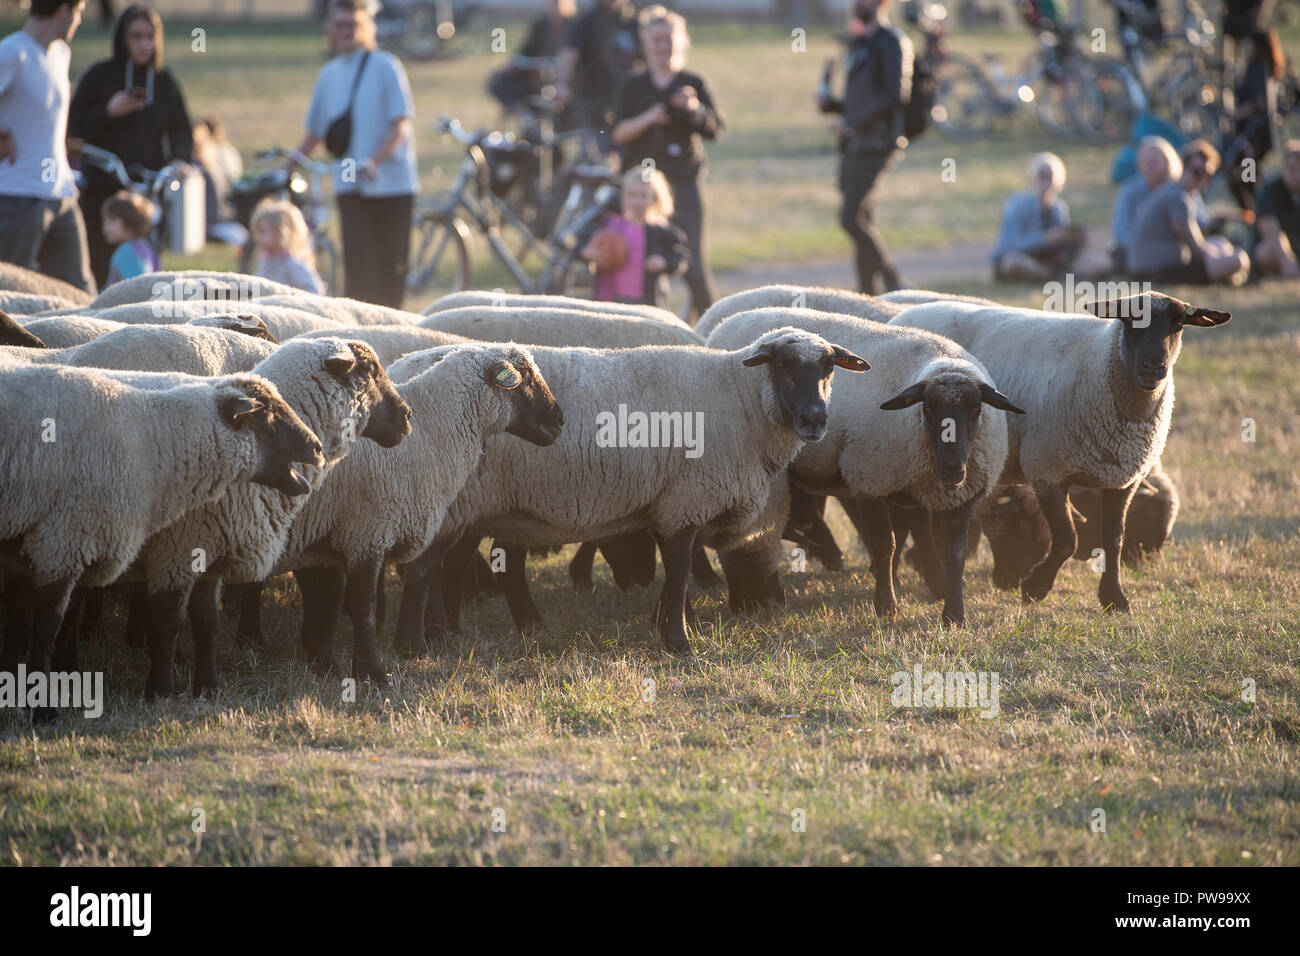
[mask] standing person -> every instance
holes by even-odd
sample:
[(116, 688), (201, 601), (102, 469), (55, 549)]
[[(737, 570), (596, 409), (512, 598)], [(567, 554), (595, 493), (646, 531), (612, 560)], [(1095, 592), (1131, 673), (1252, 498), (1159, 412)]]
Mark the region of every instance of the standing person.
[(340, 214), (346, 295), (359, 300), (400, 309), (403, 298), (414, 202), (418, 179), (413, 131), (414, 108), (408, 80), (400, 61), (390, 53), (375, 48), (374, 0), (331, 0), (325, 22), (337, 56), (322, 68), (315, 85), (305, 123), (306, 132), (298, 150), (307, 155), (326, 140), (330, 127), (350, 115), (351, 128), (344, 161), (333, 184)]
[(637, 15), (632, 0), (597, 0), (593, 7), (570, 22), (557, 58), (556, 102), (559, 106), (573, 105), (573, 119), (576, 126), (589, 130), (591, 134), (584, 145), (588, 152), (597, 151), (602, 154), (608, 151), (612, 96), (622, 76), (640, 66), (643, 59)]
[(1066, 181), (1066, 166), (1057, 154), (1046, 152), (1035, 155), (1029, 165), (1030, 189), (1011, 196), (1004, 205), (999, 235), (993, 254), (993, 272), (996, 281), (1040, 281), (1052, 278), (1069, 270), (1082, 247), (1085, 237), (1082, 228), (1070, 224), (1069, 207), (1059, 195)]
[(1130, 268), (1135, 278), (1156, 283), (1217, 284), (1240, 285), (1248, 276), (1250, 264), (1247, 254), (1220, 236), (1205, 237), (1198, 219), (1196, 198), (1213, 177), (1219, 162), (1218, 151), (1206, 140), (1195, 140), (1182, 149), (1183, 171), (1181, 177), (1159, 188), (1139, 206), (1130, 253)]
[(86, 228), (76, 201), (78, 191), (66, 151), (69, 92), (70, 40), (81, 22), (86, 0), (32, 0), (25, 27), (0, 41), (0, 260), (53, 276), (91, 293), (97, 289), (89, 267)]
[[(123, 11), (114, 29), (111, 58), (93, 64), (80, 78), (69, 109), (68, 135), (116, 154), (128, 168), (135, 165), (154, 171), (174, 161), (191, 162), (193, 150), (192, 129), (180, 85), (164, 66), (163, 23), (158, 13), (150, 7), (134, 4)], [(110, 173), (84, 163), (85, 187), (81, 196), (81, 207), (87, 228), (92, 272), (101, 287), (107, 279), (111, 249), (102, 236), (100, 213), (104, 201), (122, 187)]]
[[(518, 56), (531, 59), (555, 58), (576, 10), (575, 0), (547, 0), (547, 12), (536, 18), (530, 26), (524, 42), (516, 52)], [(512, 62), (490, 74), (488, 90), (508, 113), (520, 100), (540, 92), (542, 75), (537, 69), (519, 67)]]
[(902, 283), (897, 270), (874, 223), (874, 194), (882, 175), (907, 142), (902, 135), (903, 110), (910, 97), (913, 53), (909, 39), (890, 24), (884, 12), (890, 0), (853, 0), (853, 18), (863, 25), (851, 45), (846, 68), (846, 89), (842, 101), (819, 91), (817, 102), (821, 112), (839, 114), (832, 123), (832, 131), (843, 137), (840, 184), (843, 200), (839, 221), (854, 243), (860, 291), (871, 294), (900, 288)]
[(1273, 147), (1273, 132), (1278, 109), (1279, 89), (1285, 75), (1285, 56), (1276, 31), (1259, 31), (1248, 35), (1242, 42), (1245, 66), (1235, 87), (1231, 148), (1224, 160), (1232, 172), (1228, 177), (1229, 190), (1242, 209), (1254, 209), (1255, 176), (1244, 176), (1244, 160), (1252, 159), (1257, 170)]
[(685, 18), (660, 6), (652, 6), (641, 13), (641, 40), (647, 52), (647, 68), (624, 76), (615, 95), (613, 142), (622, 148), (623, 167), (628, 170), (638, 169), (647, 158), (668, 179), (675, 209), (671, 221), (685, 233), (690, 249), (690, 261), (686, 276), (692, 313), (697, 317), (707, 310), (716, 296), (713, 277), (707, 263), (704, 245), (704, 211), (700, 188), (706, 164), (701, 138), (715, 139), (725, 124), (703, 76), (683, 70), (689, 42)]

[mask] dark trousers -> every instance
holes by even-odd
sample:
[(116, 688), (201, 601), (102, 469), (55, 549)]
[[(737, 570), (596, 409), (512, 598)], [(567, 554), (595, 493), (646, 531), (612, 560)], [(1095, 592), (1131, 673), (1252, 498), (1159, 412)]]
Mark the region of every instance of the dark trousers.
[(0, 196), (0, 260), (62, 280), (93, 294), (98, 290), (89, 267), (86, 232), (76, 198), (44, 199), (21, 196)]
[(337, 197), (340, 215), (345, 291), (349, 298), (400, 309), (404, 293), (412, 223), (413, 196), (366, 197), (356, 194), (344, 194)]
[(674, 201), (674, 213), (670, 221), (685, 233), (690, 251), (690, 262), (684, 278), (690, 293), (690, 312), (697, 317), (703, 314), (710, 306), (716, 297), (716, 289), (713, 277), (706, 258), (704, 239), (704, 213), (698, 178), (679, 180), (670, 180)]
[(873, 221), (874, 207), (873, 194), (895, 151), (891, 149), (862, 149), (850, 145), (844, 152), (841, 163), (840, 186), (843, 197), (840, 219), (841, 225), (853, 240), (860, 290), (865, 294), (877, 294), (899, 288), (900, 283), (898, 272)]

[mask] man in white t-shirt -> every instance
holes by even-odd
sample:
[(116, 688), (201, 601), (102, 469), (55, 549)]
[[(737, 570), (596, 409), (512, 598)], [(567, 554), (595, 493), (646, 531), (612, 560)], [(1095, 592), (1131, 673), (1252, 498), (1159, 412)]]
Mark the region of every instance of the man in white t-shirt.
[(65, 143), (70, 92), (68, 43), (80, 24), (86, 0), (31, 0), (30, 15), (23, 29), (0, 40), (0, 259), (58, 278), (93, 293), (96, 285), (90, 271), (85, 227), (77, 202), (78, 191), (67, 156)]

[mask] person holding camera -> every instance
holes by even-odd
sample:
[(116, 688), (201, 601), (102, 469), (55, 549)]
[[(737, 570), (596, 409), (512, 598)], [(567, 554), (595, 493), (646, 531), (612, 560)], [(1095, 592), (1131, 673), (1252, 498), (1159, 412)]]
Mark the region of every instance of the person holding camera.
[(684, 232), (691, 252), (685, 279), (690, 292), (690, 311), (696, 316), (704, 314), (716, 296), (714, 281), (706, 259), (704, 244), (704, 209), (699, 185), (707, 165), (701, 139), (715, 139), (723, 128), (724, 122), (703, 76), (683, 70), (688, 41), (685, 19), (661, 6), (652, 6), (641, 13), (642, 42), (647, 52), (647, 68), (625, 76), (615, 95), (615, 123), (612, 129), (612, 141), (621, 148), (624, 169), (633, 170), (647, 164), (664, 174), (671, 189), (674, 209), (671, 222)]
[(816, 98), (821, 112), (837, 114), (830, 129), (842, 139), (840, 186), (843, 197), (840, 220), (853, 242), (860, 290), (869, 295), (900, 288), (900, 276), (874, 223), (874, 195), (883, 174), (908, 141), (902, 134), (904, 109), (911, 95), (913, 51), (909, 39), (889, 23), (885, 13), (889, 0), (854, 0), (851, 14), (856, 35), (848, 53), (844, 99), (833, 99), (825, 85)]
[[(69, 109), (68, 135), (116, 154), (126, 166), (157, 170), (174, 161), (190, 162), (193, 150), (192, 127), (180, 85), (163, 63), (163, 23), (158, 13), (150, 7), (132, 4), (119, 17), (113, 34), (112, 57), (92, 65), (80, 78)], [(106, 284), (113, 250), (103, 235), (101, 211), (105, 202), (123, 187), (111, 174), (87, 163), (83, 168), (85, 184), (80, 199), (87, 230), (91, 270), (100, 287)]]

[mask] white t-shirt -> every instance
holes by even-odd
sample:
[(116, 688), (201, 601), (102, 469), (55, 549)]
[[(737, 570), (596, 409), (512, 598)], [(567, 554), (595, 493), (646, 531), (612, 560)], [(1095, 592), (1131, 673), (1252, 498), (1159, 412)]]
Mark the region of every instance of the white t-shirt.
[(69, 76), (70, 48), (63, 40), (55, 40), (47, 50), (21, 29), (0, 41), (0, 127), (10, 131), (16, 155), (12, 163), (8, 158), (0, 163), (0, 195), (60, 199), (77, 196), (78, 192), (66, 152), (66, 137), (70, 89)]
[[(359, 164), (375, 152), (387, 136), (393, 121), (401, 117), (414, 117), (414, 108), (408, 80), (399, 60), (385, 50), (372, 50), (357, 88), (352, 115), (352, 137), (348, 154)], [(352, 86), (364, 52), (359, 49), (345, 56), (337, 56), (323, 67), (314, 87), (305, 123), (306, 130), (323, 139), (328, 128), (347, 108)], [(357, 169), (345, 180), (342, 170), (335, 178), (334, 189), (337, 194), (358, 192), (367, 197), (397, 196), (417, 193), (419, 188), (414, 137), (408, 136), (377, 169), (374, 180), (366, 181)]]

